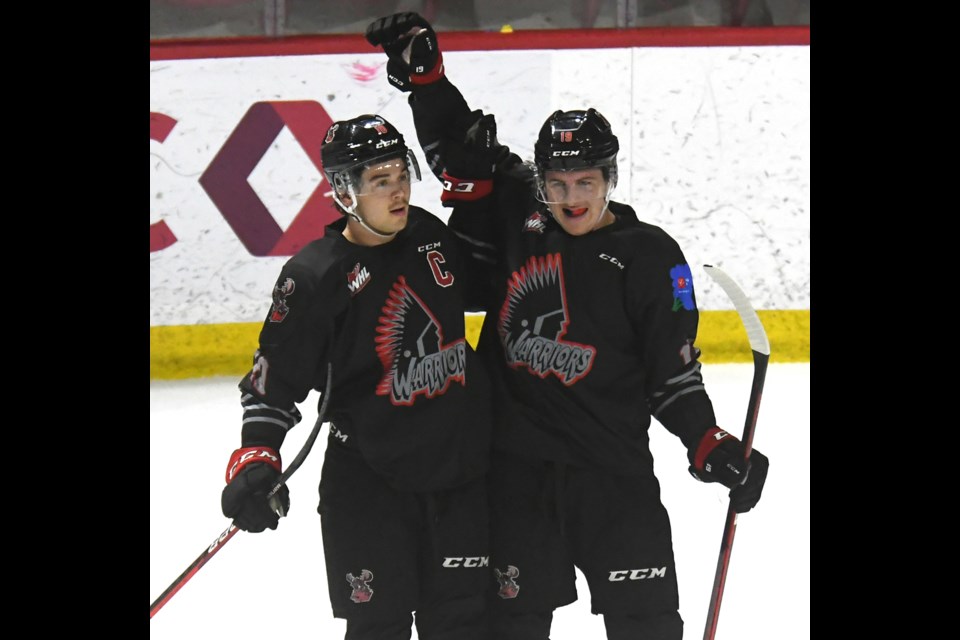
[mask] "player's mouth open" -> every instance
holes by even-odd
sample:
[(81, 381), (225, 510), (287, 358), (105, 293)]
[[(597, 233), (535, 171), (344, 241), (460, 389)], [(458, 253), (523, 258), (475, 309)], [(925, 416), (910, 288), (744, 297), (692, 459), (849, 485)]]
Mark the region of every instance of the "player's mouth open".
[(394, 215), (402, 215), (406, 213), (407, 206), (404, 204), (390, 209), (390, 213)]
[(562, 208), (565, 216), (574, 218), (579, 217), (583, 215), (588, 211), (588, 207), (582, 207), (578, 208)]

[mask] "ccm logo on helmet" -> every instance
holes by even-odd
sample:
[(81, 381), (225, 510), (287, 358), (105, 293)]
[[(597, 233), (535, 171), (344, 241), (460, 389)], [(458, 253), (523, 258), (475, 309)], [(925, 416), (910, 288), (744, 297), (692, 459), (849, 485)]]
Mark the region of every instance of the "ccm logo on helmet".
[(381, 140), (376, 143), (375, 148), (379, 149), (397, 144), (400, 140), (394, 139), (390, 140)]
[(442, 566), (445, 568), (458, 568), (462, 567), (467, 568), (473, 568), (489, 566), (489, 556), (482, 556), (478, 557), (445, 557)]
[(649, 578), (665, 577), (666, 567), (659, 568), (661, 569), (652, 568), (629, 570), (618, 570), (609, 572), (608, 581), (615, 582), (613, 581), (636, 580), (641, 580)]
[(562, 151), (553, 151), (551, 155), (553, 157), (579, 156), (581, 150), (564, 150)]

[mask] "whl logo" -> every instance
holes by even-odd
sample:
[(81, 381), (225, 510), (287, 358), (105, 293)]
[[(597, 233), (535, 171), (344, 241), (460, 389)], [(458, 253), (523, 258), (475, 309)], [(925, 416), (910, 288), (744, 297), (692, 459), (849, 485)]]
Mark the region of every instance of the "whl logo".
[(356, 295), (370, 280), (371, 276), (366, 267), (361, 267), (359, 263), (357, 263), (351, 272), (347, 274), (347, 285), (351, 295), (352, 296)]
[(525, 231), (543, 233), (545, 229), (546, 221), (546, 217), (538, 211), (534, 211), (525, 221), (523, 229)]

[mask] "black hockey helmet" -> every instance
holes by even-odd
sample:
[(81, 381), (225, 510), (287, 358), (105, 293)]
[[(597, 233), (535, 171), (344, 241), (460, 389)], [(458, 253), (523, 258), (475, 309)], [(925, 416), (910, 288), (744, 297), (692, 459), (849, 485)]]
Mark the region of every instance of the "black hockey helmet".
[(586, 110), (555, 111), (544, 123), (534, 147), (534, 161), (540, 180), (546, 170), (557, 170), (562, 171), (597, 167), (603, 170), (605, 178), (615, 186), (617, 179), (617, 155), (619, 151), (619, 144), (608, 120), (593, 107)]
[(359, 179), (363, 169), (376, 163), (395, 158), (404, 158), (412, 180), (420, 180), (419, 166), (413, 153), (406, 145), (402, 134), (390, 123), (380, 116), (367, 114), (350, 119), (333, 123), (329, 129), (321, 146), (321, 161), (325, 175), (333, 187), (335, 194), (359, 191)]

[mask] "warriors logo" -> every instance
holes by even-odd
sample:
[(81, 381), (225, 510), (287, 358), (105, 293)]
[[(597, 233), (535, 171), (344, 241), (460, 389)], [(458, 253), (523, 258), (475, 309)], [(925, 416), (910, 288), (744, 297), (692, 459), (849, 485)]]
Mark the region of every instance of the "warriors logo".
[(286, 278), (283, 283), (279, 283), (274, 287), (272, 295), (273, 302), (269, 317), (269, 321), (278, 323), (283, 321), (289, 312), (289, 308), (285, 299), (295, 291), (295, 281), (291, 278)]
[(515, 582), (515, 578), (519, 576), (519, 572), (518, 568), (512, 565), (508, 565), (506, 572), (501, 572), (498, 568), (494, 567), (494, 573), (499, 584), (498, 596), (503, 599), (512, 599), (517, 597), (520, 586)]
[(445, 393), (452, 380), (464, 385), (465, 371), (465, 339), (461, 338), (449, 344), (444, 345), (442, 328), (427, 306), (408, 286), (404, 277), (400, 276), (392, 287), (377, 328), (376, 349), (383, 365), (384, 375), (376, 390), (377, 395), (388, 396), (394, 405), (412, 405), (418, 394), (430, 398)]
[(508, 365), (515, 369), (525, 367), (533, 374), (545, 379), (551, 373), (569, 387), (590, 372), (597, 350), (592, 346), (561, 340), (569, 324), (561, 259), (559, 253), (541, 258), (530, 257), (525, 266), (513, 274), (508, 284), (506, 300), (499, 313), (498, 330)]
[(370, 570), (363, 569), (360, 576), (356, 577), (351, 573), (346, 573), (346, 579), (353, 589), (349, 599), (355, 603), (362, 603), (369, 602), (372, 598), (374, 591), (367, 583), (372, 581), (374, 576)]
[(328, 143), (333, 140), (339, 127), (339, 124), (333, 124), (328, 131), (325, 138), (324, 143)]

